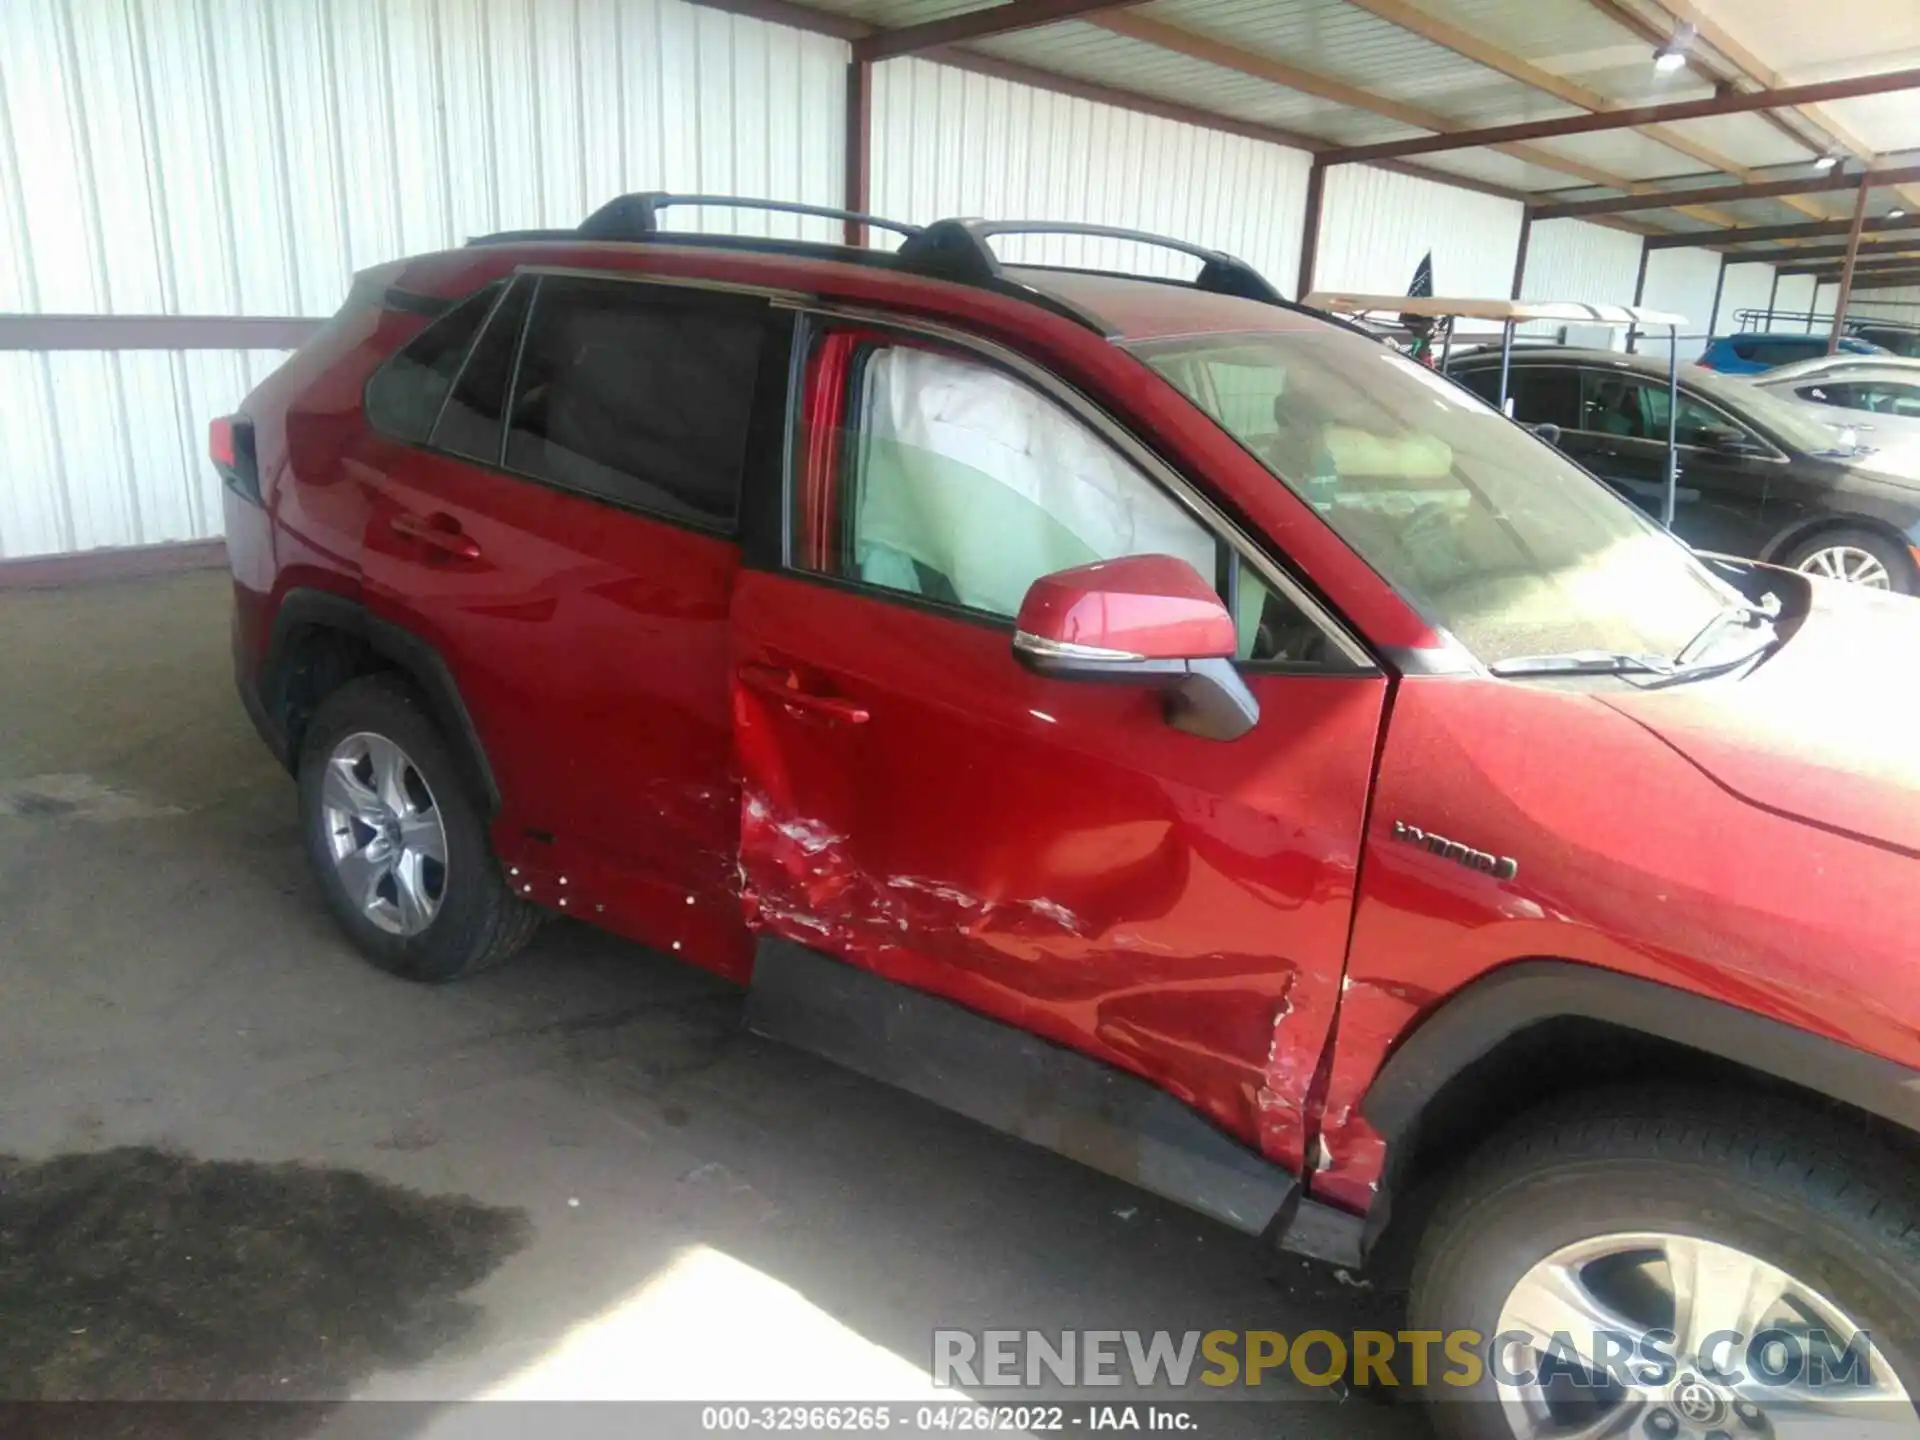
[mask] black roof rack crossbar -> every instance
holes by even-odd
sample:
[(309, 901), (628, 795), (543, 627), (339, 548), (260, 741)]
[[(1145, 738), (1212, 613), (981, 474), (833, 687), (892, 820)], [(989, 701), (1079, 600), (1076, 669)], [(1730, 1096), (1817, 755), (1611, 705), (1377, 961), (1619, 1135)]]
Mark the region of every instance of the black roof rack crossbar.
[(704, 207), (742, 209), (800, 215), (870, 225), (910, 237), (920, 232), (918, 227), (861, 212), (795, 202), (729, 196), (656, 192), (639, 192), (615, 198), (589, 215), (575, 233), (582, 239), (626, 241), (646, 239), (664, 232), (659, 217), (667, 209), (681, 207)]
[(1002, 274), (1002, 266), (985, 242), (994, 236), (1016, 234), (1058, 234), (1108, 238), (1173, 250), (1200, 260), (1203, 266), (1191, 285), (1201, 290), (1275, 304), (1291, 304), (1264, 277), (1244, 262), (1225, 253), (1175, 238), (1132, 229), (1075, 222), (1035, 221), (991, 221), (967, 219), (937, 221), (901, 247), (899, 254), (908, 263), (924, 261), (953, 278), (979, 283)]

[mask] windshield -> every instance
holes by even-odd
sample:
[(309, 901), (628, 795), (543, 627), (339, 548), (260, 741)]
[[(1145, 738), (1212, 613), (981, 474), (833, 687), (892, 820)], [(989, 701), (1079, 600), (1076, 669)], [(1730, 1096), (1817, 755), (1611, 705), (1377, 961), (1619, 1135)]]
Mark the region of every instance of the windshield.
[(1194, 336), (1130, 346), (1317, 511), (1362, 557), (1434, 624), (1449, 631), (1487, 664), (1538, 654), (1588, 650), (1674, 656), (1736, 597), (1670, 536), (1563, 456), (1448, 380), (1382, 345), (1339, 331)]
[(1685, 376), (1688, 387), (1697, 390), (1743, 420), (1759, 425), (1780, 442), (1798, 452), (1828, 455), (1842, 449), (1839, 432), (1814, 414), (1808, 408), (1780, 398), (1751, 380), (1725, 376), (1702, 367), (1690, 367)]

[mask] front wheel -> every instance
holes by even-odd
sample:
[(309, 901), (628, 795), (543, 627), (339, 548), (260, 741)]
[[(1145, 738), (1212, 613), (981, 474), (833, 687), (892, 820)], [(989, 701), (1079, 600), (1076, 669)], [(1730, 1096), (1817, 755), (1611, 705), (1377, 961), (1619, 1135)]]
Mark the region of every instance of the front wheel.
[(1920, 593), (1920, 573), (1916, 573), (1916, 561), (1902, 546), (1870, 530), (1849, 528), (1821, 532), (1795, 546), (1786, 558), (1786, 565), (1810, 576), (1904, 594)]
[(379, 675), (352, 681), (326, 697), (305, 731), (299, 766), (301, 820), (310, 860), (325, 898), (340, 925), (365, 955), (384, 970), (418, 981), (447, 981), (502, 963), (521, 947), (537, 928), (540, 913), (511, 892), (491, 851), (481, 811), (467, 791), (452, 754), (415, 692), (396, 676)]
[(1457, 1440), (1736, 1440), (1853, 1434), (1919, 1437), (1920, 1217), (1912, 1165), (1865, 1133), (1858, 1121), (1730, 1093), (1652, 1091), (1573, 1099), (1522, 1120), (1472, 1158), (1450, 1186), (1422, 1240), (1409, 1303), (1414, 1329), (1478, 1333), (1484, 1368), (1433, 1380), (1426, 1392), (1437, 1429)]

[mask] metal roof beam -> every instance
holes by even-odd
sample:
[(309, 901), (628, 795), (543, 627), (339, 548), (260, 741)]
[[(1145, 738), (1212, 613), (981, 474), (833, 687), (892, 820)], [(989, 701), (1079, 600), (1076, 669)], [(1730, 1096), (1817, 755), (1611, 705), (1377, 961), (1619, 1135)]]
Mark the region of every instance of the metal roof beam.
[(874, 61), (916, 53), (936, 47), (1053, 24), (1112, 8), (1134, 0), (1007, 0), (1000, 4), (894, 29), (881, 29), (853, 42), (856, 59)]
[[(1388, 118), (1410, 126), (1447, 133), (1465, 133), (1460, 123), (1408, 103), (1375, 94), (1349, 82), (1297, 66), (1274, 55), (1253, 51), (1125, 9), (1109, 11), (1090, 18), (1090, 23), (1120, 35), (1293, 90)], [(1636, 193), (1649, 187), (1548, 150), (1517, 144), (1496, 147), (1530, 164), (1581, 178), (1593, 184)], [(1736, 223), (1731, 215), (1708, 211), (1698, 216), (1724, 226)], [(1322, 148), (1329, 160), (1348, 152)], [(1439, 148), (1451, 148), (1444, 140)]]
[(1864, 173), (1842, 173), (1836, 168), (1833, 172), (1783, 180), (1734, 185), (1711, 186), (1661, 192), (1651, 191), (1640, 195), (1538, 205), (1534, 211), (1536, 220), (1634, 212), (1692, 204), (1757, 199), (1854, 189), (1863, 183), (1871, 188), (1920, 181), (1920, 164)]
[[(1652, 0), (1658, 9), (1676, 22), (1693, 25), (1697, 38), (1710, 46), (1755, 83), (1766, 89), (1780, 89), (1782, 77), (1714, 18), (1701, 13), (1694, 0)], [(1868, 169), (1880, 162), (1876, 152), (1815, 100), (1796, 102), (1794, 112), (1851, 151)], [(1920, 205), (1920, 186), (1903, 186), (1899, 192), (1909, 204)]]
[(1643, 125), (1783, 108), (1809, 103), (1920, 88), (1920, 70), (1910, 69), (1865, 76), (1856, 76), (1748, 93), (1725, 94), (1698, 100), (1625, 108), (1604, 113), (1463, 130), (1426, 137), (1327, 151), (1328, 163), (1355, 163), (1526, 141), (1633, 128)]
[[(1810, 264), (1817, 261), (1837, 259), (1844, 256), (1846, 244), (1808, 245), (1796, 248), (1769, 248), (1750, 251), (1729, 248), (1724, 251), (1732, 264), (1765, 263), (1780, 265)], [(1861, 255), (1884, 258), (1888, 254), (1920, 249), (1920, 237), (1905, 236), (1863, 237), (1860, 247)]]
[[(1604, 113), (1616, 108), (1616, 102), (1597, 91), (1547, 70), (1518, 55), (1497, 46), (1478, 35), (1441, 19), (1405, 0), (1347, 0), (1379, 18), (1491, 70), (1593, 113)], [(1763, 177), (1735, 160), (1668, 127), (1653, 125), (1638, 127), (1640, 133), (1671, 150), (1750, 184)], [(1785, 202), (1813, 217), (1826, 218), (1826, 211), (1810, 202), (1790, 200)]]
[[(1838, 219), (1759, 227), (1741, 227), (1725, 230), (1668, 233), (1649, 237), (1648, 246), (1654, 249), (1698, 246), (1711, 248), (1746, 243), (1845, 235), (1852, 229), (1850, 220)], [(1872, 234), (1920, 229), (1920, 216), (1907, 215), (1899, 217), (1877, 217), (1865, 221), (1864, 228)]]

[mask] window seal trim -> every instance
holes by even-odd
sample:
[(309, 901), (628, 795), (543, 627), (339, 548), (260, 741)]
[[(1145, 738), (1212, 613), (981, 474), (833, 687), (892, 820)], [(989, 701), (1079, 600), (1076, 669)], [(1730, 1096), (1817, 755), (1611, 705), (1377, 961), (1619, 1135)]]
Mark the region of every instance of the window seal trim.
[[(1315, 672), (1347, 677), (1386, 673), (1380, 660), (1344, 622), (1264, 552), (1259, 543), (1190, 482), (1091, 399), (1042, 366), (996, 342), (936, 322), (889, 312), (817, 301), (806, 306), (805, 314), (842, 323), (853, 323), (922, 338), (980, 356), (1063, 407), (1136, 466), (1194, 517), (1201, 527), (1238, 554), (1270, 586), (1295, 605), (1349, 663), (1348, 668), (1318, 667)], [(793, 572), (855, 586), (863, 594), (896, 594), (862, 583), (797, 569)], [(1274, 662), (1235, 662), (1236, 667), (1266, 674), (1260, 667)], [(951, 615), (963, 612), (963, 608), (935, 602), (940, 613)]]

